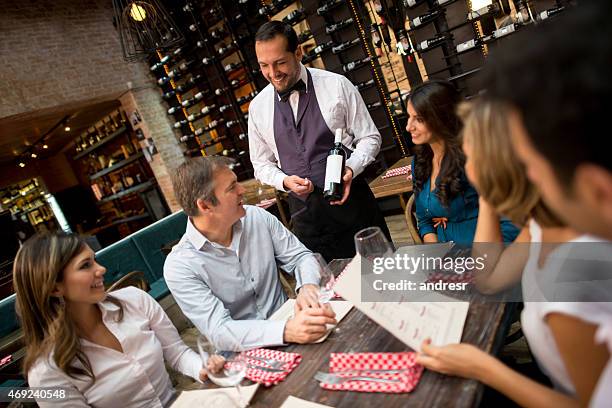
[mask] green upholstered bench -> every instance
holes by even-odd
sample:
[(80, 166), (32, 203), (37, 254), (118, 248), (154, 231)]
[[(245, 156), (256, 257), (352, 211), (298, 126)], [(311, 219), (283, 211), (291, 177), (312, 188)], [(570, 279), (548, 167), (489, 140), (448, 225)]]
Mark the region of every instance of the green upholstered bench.
[[(187, 218), (183, 211), (179, 211), (160, 220), (97, 252), (96, 257), (97, 261), (107, 269), (104, 279), (107, 286), (116, 281), (129, 272), (136, 270), (143, 271), (150, 287), (149, 294), (158, 301), (170, 294), (169, 290), (163, 278), (163, 265), (166, 258), (161, 248), (170, 242), (178, 240), (185, 233)], [(0, 343), (12, 342), (12, 338), (19, 328), (19, 324), (15, 309), (15, 294), (0, 300)]]

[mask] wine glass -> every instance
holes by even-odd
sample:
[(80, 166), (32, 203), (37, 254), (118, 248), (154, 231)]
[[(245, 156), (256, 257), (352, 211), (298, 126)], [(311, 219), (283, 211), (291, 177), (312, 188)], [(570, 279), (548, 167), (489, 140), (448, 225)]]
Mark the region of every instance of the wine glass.
[(357, 232), (354, 237), (356, 252), (363, 257), (373, 262), (374, 258), (387, 257), (392, 256), (394, 251), (392, 246), (384, 235), (379, 227), (375, 226), (376, 227), (368, 227)]
[(216, 373), (207, 369), (208, 378), (214, 383), (222, 387), (236, 387), (239, 398), (239, 407), (246, 407), (247, 403), (244, 400), (240, 386), (240, 384), (245, 377), (248, 366), (246, 356), (239, 351), (242, 347), (241, 344), (230, 330), (226, 330), (225, 337), (228, 341), (226, 347), (230, 350), (223, 350), (217, 347), (207, 339), (204, 335), (200, 334), (197, 339), (197, 346), (202, 359), (203, 367), (207, 367), (208, 360), (209, 356), (216, 354), (223, 356), (226, 361), (221, 371)]
[(313, 254), (317, 261), (317, 271), (319, 275), (319, 303), (322, 305), (329, 302), (333, 297), (334, 293), (333, 287), (335, 283), (335, 278), (333, 273), (325, 260), (322, 255), (318, 253)]

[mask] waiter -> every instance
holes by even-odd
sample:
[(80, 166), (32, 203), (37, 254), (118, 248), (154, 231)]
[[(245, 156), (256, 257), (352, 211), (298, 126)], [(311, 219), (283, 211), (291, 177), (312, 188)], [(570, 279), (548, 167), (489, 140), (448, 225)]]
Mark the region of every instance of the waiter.
[[(364, 102), (354, 85), (346, 77), (330, 72), (306, 67), (301, 64), (302, 51), (298, 44), (297, 36), (292, 27), (279, 21), (270, 21), (260, 27), (255, 37), (255, 50), (262, 74), (271, 83), (250, 103), (248, 127), (250, 156), (257, 179), (280, 190), (289, 192), (289, 205), (295, 234), (312, 251), (321, 253), (326, 260), (351, 257), (355, 255), (354, 234), (361, 229), (370, 226), (379, 226), (390, 240), (390, 234), (372, 193), (364, 179), (360, 175), (368, 164), (374, 160), (380, 149), (381, 137), (371, 118)], [(328, 203), (323, 197), (327, 154), (334, 144), (334, 131), (339, 128), (344, 129), (343, 145), (348, 156), (343, 177), (344, 190), (342, 200)]]

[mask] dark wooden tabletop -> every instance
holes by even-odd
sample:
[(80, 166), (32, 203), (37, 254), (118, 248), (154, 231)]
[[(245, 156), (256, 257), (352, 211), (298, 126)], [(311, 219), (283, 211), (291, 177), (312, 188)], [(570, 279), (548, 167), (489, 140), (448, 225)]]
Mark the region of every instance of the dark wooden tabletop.
[[(329, 357), (331, 352), (346, 352), (411, 351), (408, 347), (359, 311), (354, 308), (339, 324), (324, 343), (308, 345), (293, 345), (283, 348), (284, 351), (300, 353), (303, 357), (299, 366), (282, 382), (268, 388), (261, 386), (252, 399), (250, 406), (271, 408), (280, 406), (289, 395), (334, 407), (451, 407), (472, 407), (478, 405), (484, 386), (476, 381), (446, 376), (425, 370), (415, 390), (411, 393), (399, 394), (365, 393), (342, 391), (331, 391), (322, 389), (313, 377), (317, 371), (329, 372)], [(476, 295), (470, 302), (470, 306), (461, 341), (474, 344), (489, 352), (496, 352), (500, 346), (509, 325), (507, 307), (502, 303), (487, 303)], [(329, 265), (337, 273), (342, 270), (349, 260), (334, 260)], [(215, 388), (216, 386), (209, 383), (204, 388)]]
[[(368, 184), (376, 199), (404, 193), (411, 192), (413, 187), (411, 182), (407, 180), (407, 175), (396, 176), (383, 179), (384, 172)], [(412, 157), (409, 157), (401, 159), (390, 167), (389, 169), (393, 169), (411, 164)]]

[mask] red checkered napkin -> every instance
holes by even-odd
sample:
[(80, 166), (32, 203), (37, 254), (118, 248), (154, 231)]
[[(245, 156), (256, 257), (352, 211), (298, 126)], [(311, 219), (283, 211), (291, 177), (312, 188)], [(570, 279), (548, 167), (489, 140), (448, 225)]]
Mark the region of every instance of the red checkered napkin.
[(243, 353), (246, 356), (248, 364), (252, 366), (269, 367), (266, 363), (259, 360), (251, 359), (247, 358), (251, 356), (272, 359), (287, 362), (282, 368), (285, 371), (279, 372), (275, 372), (262, 370), (255, 368), (248, 368), (247, 370), (246, 377), (252, 381), (268, 386), (274, 385), (284, 380), (299, 364), (302, 358), (300, 354), (299, 354), (261, 348), (259, 349), (250, 350)]
[(395, 177), (395, 176), (411, 174), (411, 165), (406, 165), (408, 166), (404, 166), (392, 169), (387, 170), (385, 174), (381, 178), (384, 179), (391, 177)]
[[(319, 383), (322, 388), (333, 390), (342, 390), (364, 392), (404, 393), (412, 391), (418, 383), (423, 371), (423, 366), (415, 363), (416, 353), (412, 352), (383, 352), (379, 353), (331, 353), (329, 373), (338, 373), (339, 376), (346, 377), (356, 376), (356, 372), (340, 373), (352, 370), (360, 370), (358, 374), (369, 377), (391, 379), (401, 381), (391, 383), (360, 381), (348, 381), (338, 384)], [(365, 372), (365, 370), (404, 370), (398, 373)]]
[(472, 272), (466, 272), (461, 274), (455, 273), (433, 272), (435, 273), (430, 274), (426, 282), (429, 283), (434, 283), (439, 281), (446, 283), (465, 283), (472, 284), (474, 281), (474, 276)]

